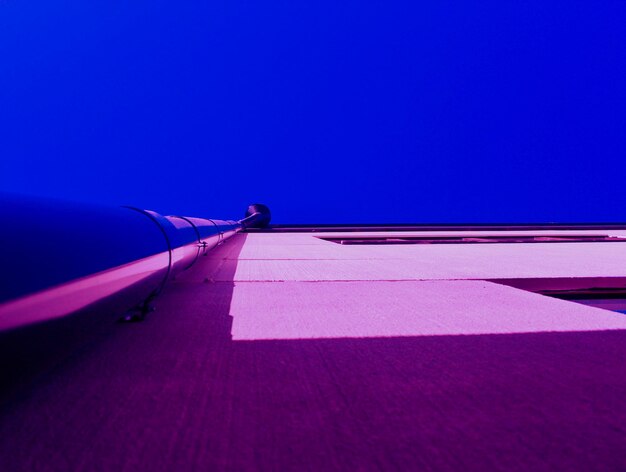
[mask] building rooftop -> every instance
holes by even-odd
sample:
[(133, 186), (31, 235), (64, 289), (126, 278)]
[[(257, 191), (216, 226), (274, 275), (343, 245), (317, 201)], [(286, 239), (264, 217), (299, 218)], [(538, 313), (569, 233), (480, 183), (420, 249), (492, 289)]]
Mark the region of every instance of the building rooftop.
[[(244, 470), (616, 470), (626, 468), (623, 446), (626, 439), (626, 316), (618, 312), (542, 294), (547, 291), (624, 289), (626, 280), (626, 231), (617, 229), (521, 230), (513, 231), (380, 231), (253, 232), (235, 235), (170, 284), (157, 303), (157, 310), (142, 323), (101, 326), (76, 350), (34, 375), (6, 400), (0, 430), (0, 465), (5, 470), (47, 469)], [(489, 238), (502, 236), (553, 239), (530, 242), (495, 242)], [(385, 238), (419, 238), (415, 244), (389, 244)], [(375, 244), (340, 244), (351, 237)], [(432, 238), (458, 238), (454, 243), (433, 243)], [(610, 238), (602, 242), (589, 241), (600, 236)]]

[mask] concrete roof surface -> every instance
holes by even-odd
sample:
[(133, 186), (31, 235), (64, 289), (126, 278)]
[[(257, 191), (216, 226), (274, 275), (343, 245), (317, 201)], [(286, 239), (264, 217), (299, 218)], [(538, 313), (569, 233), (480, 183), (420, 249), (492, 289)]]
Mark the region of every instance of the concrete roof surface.
[(234, 236), (168, 287), (144, 323), (108, 325), (70, 354), (37, 374), (4, 398), (0, 412), (0, 470), (515, 470), (626, 470), (626, 315), (544, 296), (496, 283), (499, 277), (626, 277), (626, 243), (608, 243), (343, 246), (309, 235), (260, 233)]

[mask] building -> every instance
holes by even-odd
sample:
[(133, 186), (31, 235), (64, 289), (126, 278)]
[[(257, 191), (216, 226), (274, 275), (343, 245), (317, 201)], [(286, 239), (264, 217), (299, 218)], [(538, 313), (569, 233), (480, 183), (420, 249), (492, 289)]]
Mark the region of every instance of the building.
[(626, 469), (626, 315), (626, 229), (611, 226), (449, 227), (281, 227), (237, 233), (172, 282), (156, 302), (156, 310), (142, 323), (101, 325), (63, 357), (39, 370), (7, 395), (0, 425), (0, 468), (7, 470), (622, 470)]

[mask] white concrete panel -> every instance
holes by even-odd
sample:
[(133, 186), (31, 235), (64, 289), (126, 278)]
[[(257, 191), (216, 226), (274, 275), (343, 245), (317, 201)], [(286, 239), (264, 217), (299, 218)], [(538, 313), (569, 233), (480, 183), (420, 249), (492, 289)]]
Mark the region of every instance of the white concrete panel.
[[(340, 245), (328, 242), (320, 244), (293, 244), (272, 234), (249, 235), (240, 253), (235, 279), (240, 281), (317, 280), (412, 280), (435, 279), (475, 279), (553, 277), (626, 277), (626, 243), (580, 243), (472, 244), (394, 245)], [(303, 240), (314, 237), (307, 234), (289, 236)], [(281, 242), (285, 244), (259, 244), (261, 240)], [(222, 281), (226, 276), (218, 271), (213, 275)]]
[(232, 334), (234, 340), (329, 338), (492, 334), (564, 331), (588, 331), (626, 329), (626, 315), (556, 299), (525, 291), (484, 281), (451, 281), (379, 282), (335, 282), (235, 283), (230, 310), (233, 321)]

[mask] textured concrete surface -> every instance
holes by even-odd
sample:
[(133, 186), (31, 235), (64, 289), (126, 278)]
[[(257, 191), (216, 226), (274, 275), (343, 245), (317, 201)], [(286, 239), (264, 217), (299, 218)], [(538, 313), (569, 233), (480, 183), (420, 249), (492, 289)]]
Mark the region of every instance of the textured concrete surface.
[(233, 318), (233, 340), (276, 339), (305, 339), (363, 337), (394, 337), (401, 336), (493, 334), (562, 331), (597, 331), (613, 329), (626, 329), (626, 318), (623, 314), (556, 299), (485, 281), (384, 281), (350, 282), (270, 282), (238, 283), (234, 288), (230, 313)]
[[(455, 262), (463, 253), (464, 271), (492, 278), (498, 273), (566, 273), (590, 276), (604, 266), (611, 275), (626, 276), (622, 243), (585, 244), (583, 253), (572, 244), (532, 245), (526, 252), (518, 245), (491, 257), (478, 244), (472, 258), (459, 247), (440, 252), (439, 246), (422, 258), (415, 247), (398, 246), (398, 254), (383, 256), (390, 247), (359, 247), (359, 259), (351, 248), (295, 235), (273, 239), (274, 235), (255, 234), (236, 236), (171, 285), (158, 303), (157, 310), (144, 323), (111, 325), (0, 398), (0, 470), (149, 470), (586, 470), (626, 470), (626, 334), (624, 316), (483, 281), (459, 280)], [(291, 257), (311, 252), (338, 264), (312, 272), (306, 257)], [(245, 266), (262, 258), (284, 259), (259, 273)], [(438, 268), (441, 277), (420, 282), (423, 267)], [(385, 280), (396, 268), (408, 278), (396, 283)], [(550, 259), (563, 262), (559, 270), (550, 269)], [(377, 272), (376, 260), (388, 268), (388, 272)]]
[[(215, 280), (232, 280), (231, 271), (236, 267), (234, 281), (395, 280), (476, 279), (554, 277), (626, 277), (626, 243), (543, 243), (521, 244), (393, 245), (344, 246), (320, 239), (325, 233), (305, 234), (249, 234), (238, 260), (197, 271), (196, 278), (208, 277)], [(598, 234), (598, 232), (564, 231), (563, 234)], [(491, 232), (466, 232), (462, 235), (503, 234)], [(533, 234), (554, 234), (554, 231), (532, 231)], [(609, 231), (603, 233), (623, 236), (623, 232)], [(363, 235), (380, 235), (385, 233), (361, 233)], [(400, 233), (430, 235), (435, 233), (413, 233)], [(342, 233), (331, 233), (335, 238)], [(345, 234), (354, 237), (354, 232)]]

